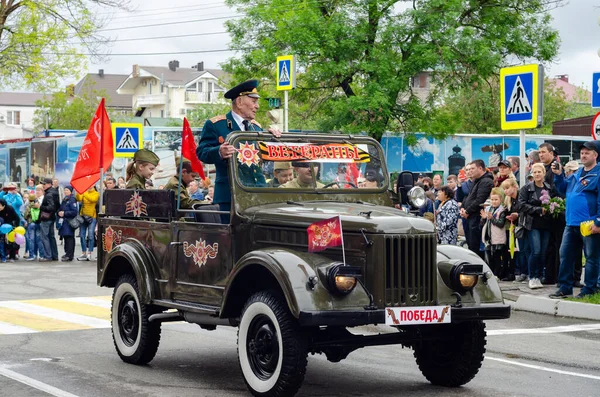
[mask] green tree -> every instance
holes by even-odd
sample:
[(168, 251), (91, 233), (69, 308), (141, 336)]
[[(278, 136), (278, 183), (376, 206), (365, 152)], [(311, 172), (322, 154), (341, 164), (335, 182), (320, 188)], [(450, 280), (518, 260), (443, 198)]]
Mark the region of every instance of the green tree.
[(558, 34), (550, 25), (549, 9), (561, 4), (561, 0), (416, 0), (412, 1), (384, 0), (227, 0), (228, 4), (246, 13), (244, 18), (228, 21), (227, 26), (232, 36), (232, 48), (241, 52), (241, 58), (231, 59), (224, 67), (238, 81), (249, 78), (260, 78), (274, 83), (274, 66), (277, 55), (296, 54), (299, 66), (298, 88), (291, 93), (291, 101), (301, 104), (291, 115), (290, 128), (303, 128), (305, 119), (312, 118), (321, 130), (365, 131), (379, 139), (386, 130), (404, 129), (409, 121), (428, 115), (425, 106), (412, 95), (410, 79), (422, 71), (431, 71), (436, 86), (459, 88), (485, 82), (510, 61), (514, 63), (552, 60), (556, 55), (559, 41)]
[(81, 52), (87, 52), (93, 55), (98, 53), (109, 41), (97, 32), (108, 21), (99, 10), (109, 8), (127, 9), (130, 0), (0, 0), (0, 88), (14, 88), (26, 86), (40, 92), (48, 92), (57, 87), (62, 79), (79, 74), (86, 65), (86, 56)]
[[(34, 113), (33, 122), (35, 131), (40, 132), (45, 130), (47, 121), (49, 129), (87, 130), (99, 104), (99, 98), (104, 97), (106, 100), (106, 106), (110, 106), (110, 99), (104, 90), (97, 90), (93, 89), (82, 89), (82, 96), (76, 97), (64, 92), (58, 92), (41, 100), (36, 101), (36, 109)], [(108, 110), (109, 116), (113, 119), (110, 110)]]

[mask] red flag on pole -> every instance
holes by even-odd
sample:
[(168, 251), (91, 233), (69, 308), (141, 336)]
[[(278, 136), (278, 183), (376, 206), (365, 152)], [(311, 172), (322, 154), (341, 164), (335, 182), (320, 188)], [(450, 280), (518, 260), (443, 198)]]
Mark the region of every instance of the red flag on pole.
[[(355, 163), (354, 162), (349, 164), (346, 167), (346, 182), (350, 182), (351, 183), (356, 187), (358, 187), (358, 179), (360, 175), (360, 171), (359, 170)], [(346, 188), (352, 187), (351, 186), (351, 185), (347, 185)]]
[(318, 252), (324, 250), (329, 247), (333, 247), (343, 245), (342, 229), (340, 216), (313, 223), (307, 228), (308, 236), (308, 252)]
[(106, 111), (104, 97), (102, 99), (91, 123), (87, 134), (80, 151), (71, 180), (71, 184), (78, 193), (82, 194), (100, 179), (100, 167), (105, 170), (109, 168), (114, 158), (113, 149), (113, 140), (110, 120)]
[(189, 159), (191, 163), (193, 171), (198, 173), (202, 179), (205, 179), (205, 175), (203, 169), (202, 164), (197, 156), (196, 149), (196, 144), (189, 123), (185, 117), (183, 122), (182, 141), (182, 157)]

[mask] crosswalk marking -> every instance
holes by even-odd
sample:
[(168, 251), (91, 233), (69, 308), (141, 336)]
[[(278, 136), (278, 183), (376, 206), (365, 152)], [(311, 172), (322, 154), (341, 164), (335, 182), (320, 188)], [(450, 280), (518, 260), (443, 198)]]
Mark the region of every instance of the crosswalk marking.
[(110, 328), (110, 296), (103, 297), (84, 297), (49, 299), (14, 301), (0, 301), (0, 334), (19, 334), (55, 331), (78, 330), (104, 328)]

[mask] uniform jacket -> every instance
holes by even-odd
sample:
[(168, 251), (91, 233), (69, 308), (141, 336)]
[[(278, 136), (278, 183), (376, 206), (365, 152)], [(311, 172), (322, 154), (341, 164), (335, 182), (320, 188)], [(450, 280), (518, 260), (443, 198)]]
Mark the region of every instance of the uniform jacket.
[(74, 236), (74, 231), (69, 224), (68, 220), (72, 219), (78, 215), (77, 202), (72, 193), (71, 195), (64, 197), (62, 201), (58, 211), (64, 211), (63, 218), (62, 216), (63, 221), (58, 230), (60, 236)]
[[(198, 204), (203, 202), (200, 200), (196, 200), (191, 198), (187, 190), (185, 185), (182, 180), (182, 186), (180, 192), (180, 209), (192, 209), (194, 204)], [(167, 183), (164, 187), (164, 190), (171, 190), (175, 192), (175, 200), (177, 200), (177, 194), (179, 187), (179, 180), (178, 176), (174, 176), (169, 179)]]
[[(231, 132), (242, 130), (236, 122), (231, 112), (226, 113), (228, 114), (214, 117), (206, 122), (203, 128), (197, 152), (198, 157), (202, 162), (215, 165), (216, 172), (215, 191), (213, 201), (214, 204), (231, 202), (231, 195), (228, 176), (228, 168), (229, 160), (222, 159), (219, 153), (220, 146)], [(240, 168), (240, 180), (247, 186), (266, 186), (266, 182), (262, 173), (257, 166), (248, 167), (244, 165), (243, 167), (248, 168), (248, 175), (243, 175), (243, 168)], [(253, 119), (250, 125), (250, 131), (261, 131), (262, 129)], [(253, 178), (262, 178), (262, 181), (250, 182), (246, 183), (244, 177)], [(259, 172), (255, 172), (253, 168), (257, 168)]]
[(96, 206), (100, 196), (98, 191), (95, 190), (91, 191), (87, 191), (82, 194), (76, 194), (76, 200), (82, 202), (81, 215), (88, 216), (95, 218), (97, 217)]
[(131, 178), (127, 183), (126, 188), (128, 189), (132, 189), (145, 190), (145, 179), (137, 174), (134, 174)]
[(481, 209), (480, 204), (483, 204), (488, 199), (493, 186), (493, 177), (490, 172), (485, 172), (481, 177), (474, 181), (470, 189), (469, 194), (462, 202), (462, 208), (471, 216), (475, 216), (479, 215)]
[(555, 185), (558, 191), (562, 194), (566, 194), (566, 222), (568, 226), (579, 226), (582, 221), (594, 220), (596, 225), (600, 227), (600, 195), (599, 191), (600, 185), (600, 164), (598, 164), (588, 172), (585, 177), (581, 178), (583, 167), (565, 179), (564, 174), (559, 175), (555, 175)]
[[(304, 189), (308, 188), (312, 189), (313, 187), (312, 182), (309, 184), (304, 184), (297, 178), (295, 178), (291, 180), (282, 185), (279, 185), (280, 188), (304, 188)], [(316, 184), (317, 188), (321, 188), (326, 185), (317, 181)]]

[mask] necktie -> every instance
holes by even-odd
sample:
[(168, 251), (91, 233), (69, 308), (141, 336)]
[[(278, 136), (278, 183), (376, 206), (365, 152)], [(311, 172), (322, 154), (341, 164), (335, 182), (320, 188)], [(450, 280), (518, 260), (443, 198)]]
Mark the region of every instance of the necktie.
[(245, 131), (250, 131), (250, 124), (248, 120), (243, 120), (243, 124), (245, 129)]

